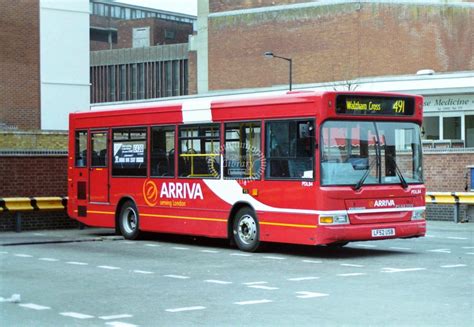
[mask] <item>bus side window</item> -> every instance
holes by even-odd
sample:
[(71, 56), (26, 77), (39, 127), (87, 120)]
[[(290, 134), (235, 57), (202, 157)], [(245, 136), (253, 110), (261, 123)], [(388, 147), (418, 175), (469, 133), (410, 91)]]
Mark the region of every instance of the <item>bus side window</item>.
[(156, 177), (174, 177), (174, 153), (175, 131), (175, 127), (172, 126), (151, 127), (151, 176)]
[(266, 173), (266, 178), (287, 179), (312, 179), (314, 175), (313, 169), (314, 169), (314, 120), (296, 120), (294, 121), (271, 121), (266, 123), (266, 156), (267, 160)]
[(75, 166), (78, 167), (86, 167), (87, 165), (87, 131), (76, 131), (75, 134)]

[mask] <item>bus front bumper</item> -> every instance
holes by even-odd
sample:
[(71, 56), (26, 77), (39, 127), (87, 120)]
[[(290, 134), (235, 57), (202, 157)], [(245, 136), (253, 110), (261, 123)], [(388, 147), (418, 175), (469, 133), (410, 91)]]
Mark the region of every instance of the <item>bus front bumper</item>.
[(364, 225), (336, 225), (332, 226), (328, 225), (319, 225), (316, 232), (316, 240), (318, 245), (349, 242), (356, 241), (369, 241), (387, 239), (423, 237), (426, 233), (426, 220), (416, 221), (392, 223), (362, 224)]

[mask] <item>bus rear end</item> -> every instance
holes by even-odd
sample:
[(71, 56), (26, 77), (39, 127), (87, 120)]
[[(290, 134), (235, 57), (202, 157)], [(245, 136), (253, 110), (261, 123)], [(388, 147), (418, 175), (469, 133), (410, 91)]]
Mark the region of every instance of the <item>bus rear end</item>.
[(350, 241), (376, 240), (394, 238), (407, 238), (424, 236), (426, 232), (425, 213), (425, 189), (423, 181), (421, 134), (420, 130), (422, 110), (422, 98), (418, 96), (359, 94), (331, 94), (327, 101), (335, 106), (328, 110), (327, 117), (320, 125), (319, 149), (320, 159), (320, 192), (319, 197), (321, 212), (319, 213), (318, 244), (343, 244)]

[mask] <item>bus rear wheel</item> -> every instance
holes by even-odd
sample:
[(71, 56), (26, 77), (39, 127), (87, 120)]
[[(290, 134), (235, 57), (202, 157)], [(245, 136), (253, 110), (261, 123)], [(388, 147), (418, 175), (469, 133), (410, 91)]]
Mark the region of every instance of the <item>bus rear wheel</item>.
[(118, 219), (118, 223), (121, 234), (127, 239), (134, 240), (138, 238), (140, 233), (139, 228), (139, 216), (137, 208), (133, 201), (127, 201), (122, 205)]
[(259, 236), (259, 225), (257, 220), (256, 215), (252, 209), (245, 207), (238, 210), (235, 216), (233, 223), (233, 237), (236, 244), (240, 250), (248, 252), (254, 252), (258, 249), (260, 245)]

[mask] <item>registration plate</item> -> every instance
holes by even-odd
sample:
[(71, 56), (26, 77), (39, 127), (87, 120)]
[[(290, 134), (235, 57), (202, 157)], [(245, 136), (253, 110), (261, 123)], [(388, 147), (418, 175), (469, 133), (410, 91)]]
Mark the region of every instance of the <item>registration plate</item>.
[(385, 229), (374, 229), (370, 232), (372, 232), (372, 237), (382, 237), (391, 236), (395, 236), (395, 229), (393, 228), (389, 228)]

